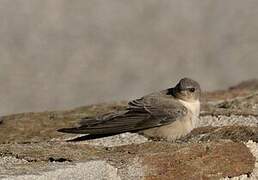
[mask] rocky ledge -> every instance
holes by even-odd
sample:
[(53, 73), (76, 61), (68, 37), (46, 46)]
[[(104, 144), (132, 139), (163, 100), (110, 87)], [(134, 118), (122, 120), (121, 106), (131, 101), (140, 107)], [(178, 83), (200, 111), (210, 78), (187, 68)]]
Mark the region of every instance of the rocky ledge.
[[(250, 80), (225, 90), (203, 93), (201, 113), (199, 128), (194, 129), (190, 134), (174, 142), (157, 141), (149, 140), (142, 136), (131, 133), (126, 133), (94, 140), (83, 140), (83, 137), (78, 137), (68, 134), (57, 133), (56, 129), (69, 126), (74, 126), (79, 118), (112, 111), (124, 107), (127, 102), (86, 106), (67, 111), (62, 111), (18, 114), (1, 117), (0, 122), (0, 178), (7, 179), (127, 179), (226, 179), (258, 179), (258, 148), (257, 144), (258, 138), (258, 80)], [(76, 138), (76, 141), (67, 141)]]

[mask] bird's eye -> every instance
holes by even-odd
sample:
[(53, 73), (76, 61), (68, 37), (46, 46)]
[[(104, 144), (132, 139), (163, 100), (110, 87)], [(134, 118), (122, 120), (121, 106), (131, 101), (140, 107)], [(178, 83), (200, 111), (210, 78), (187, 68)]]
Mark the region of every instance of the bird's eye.
[(195, 92), (195, 88), (189, 88), (190, 93), (191, 92)]

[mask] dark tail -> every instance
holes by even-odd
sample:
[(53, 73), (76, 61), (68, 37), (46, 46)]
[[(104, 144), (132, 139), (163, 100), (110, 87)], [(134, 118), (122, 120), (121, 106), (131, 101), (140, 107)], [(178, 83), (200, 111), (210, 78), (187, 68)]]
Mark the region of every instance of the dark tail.
[(112, 133), (114, 134), (103, 134), (91, 135), (91, 134), (79, 137), (78, 137), (67, 141), (69, 142), (73, 142), (80, 141), (89, 140), (101, 138), (110, 136), (117, 135), (117, 133)]
[(66, 133), (81, 134), (88, 134), (86, 133), (81, 132), (81, 129), (79, 128), (64, 128), (56, 130), (59, 132)]
[(84, 136), (79, 137), (69, 140), (68, 141), (68, 142), (81, 141), (85, 140), (96, 139), (105, 137), (115, 135), (120, 133), (111, 133), (95, 134), (90, 134), (85, 132), (85, 130), (83, 131), (79, 128), (64, 128), (56, 130), (59, 132), (66, 133), (81, 134), (87, 134)]

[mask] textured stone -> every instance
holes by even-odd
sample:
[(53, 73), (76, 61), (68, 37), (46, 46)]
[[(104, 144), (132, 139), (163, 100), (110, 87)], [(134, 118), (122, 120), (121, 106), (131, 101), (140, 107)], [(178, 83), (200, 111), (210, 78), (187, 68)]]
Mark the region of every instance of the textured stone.
[(214, 127), (210, 126), (202, 127), (194, 129), (191, 133), (177, 141), (190, 142), (199, 142), (203, 141), (204, 142), (217, 140), (222, 139), (226, 139), (231, 140), (235, 142), (246, 142), (250, 140), (255, 141), (253, 142), (258, 142), (258, 127), (245, 126), (241, 126), (233, 125), (235, 126), (230, 126)]
[(137, 134), (127, 133), (95, 140), (72, 142), (66, 142), (67, 139), (74, 139), (74, 135), (58, 133), (56, 129), (69, 126), (74, 126), (80, 118), (103, 113), (119, 109), (123, 109), (126, 102), (122, 102), (110, 104), (103, 104), (77, 108), (69, 111), (62, 111), (35, 113), (26, 113), (0, 117), (0, 177), (19, 179), (47, 179), (52, 178), (103, 179), (215, 179), (231, 177), (244, 178), (252, 178), (257, 177), (258, 164), (253, 156), (257, 157), (257, 143), (258, 105), (258, 93), (256, 85), (246, 83), (241, 85), (233, 87), (228, 90), (205, 93), (202, 102), (202, 110), (199, 128), (195, 129), (187, 136), (175, 142), (151, 141)]
[(247, 148), (244, 144), (235, 143), (231, 142), (210, 142), (212, 143), (196, 144), (192, 144), (176, 151), (172, 153), (162, 153), (144, 156), (143, 161), (144, 165), (147, 166), (146, 175), (146, 179), (217, 179), (223, 177), (231, 177), (238, 176), (244, 174), (250, 174), (254, 167), (254, 163), (255, 159)]
[(83, 180), (88, 179), (86, 180), (107, 179), (118, 180), (122, 179), (118, 176), (117, 171), (118, 170), (104, 161), (87, 161), (89, 162), (82, 163), (78, 163), (74, 165), (58, 166), (52, 166), (53, 169), (51, 171), (41, 172), (43, 173), (37, 175), (33, 174), (28, 175), (10, 176), (2, 179), (15, 180), (43, 180), (56, 179), (69, 180), (74, 179), (79, 180)]

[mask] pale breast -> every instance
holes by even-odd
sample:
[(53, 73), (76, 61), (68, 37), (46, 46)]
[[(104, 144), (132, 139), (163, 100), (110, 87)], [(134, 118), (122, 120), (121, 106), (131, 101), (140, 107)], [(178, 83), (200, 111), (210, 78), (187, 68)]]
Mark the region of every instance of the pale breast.
[(179, 101), (188, 109), (188, 112), (186, 116), (180, 118), (174, 122), (168, 125), (163, 126), (155, 128), (153, 128), (143, 131), (143, 134), (147, 136), (153, 137), (157, 137), (164, 138), (171, 141), (181, 137), (187, 134), (194, 128), (195, 128), (197, 123), (200, 110), (200, 103), (199, 101), (193, 102), (180, 101), (182, 100)]

